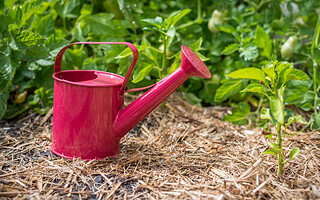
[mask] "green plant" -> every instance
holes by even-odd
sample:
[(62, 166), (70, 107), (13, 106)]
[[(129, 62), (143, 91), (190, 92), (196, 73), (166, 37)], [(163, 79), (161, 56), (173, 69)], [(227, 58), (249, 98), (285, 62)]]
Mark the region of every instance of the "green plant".
[(320, 128), (320, 113), (318, 113), (318, 108), (317, 110), (319, 100), (318, 93), (320, 86), (318, 82), (317, 73), (317, 69), (320, 65), (320, 45), (319, 41), (320, 37), (320, 13), (319, 13), (315, 30), (312, 43), (311, 50), (311, 55), (313, 70), (313, 82), (314, 102), (313, 106), (314, 110), (314, 114), (313, 112), (312, 117), (310, 120), (311, 124), (311, 129), (316, 130)]
[(166, 75), (168, 67), (166, 66), (167, 62), (167, 51), (169, 51), (170, 45), (172, 42), (176, 33), (175, 24), (192, 10), (188, 9), (184, 9), (186, 10), (178, 11), (174, 12), (171, 14), (164, 20), (159, 16), (158, 16), (154, 19), (143, 19), (142, 21), (147, 23), (152, 26), (147, 26), (142, 29), (144, 30), (154, 30), (160, 33), (161, 37), (162, 47), (163, 51), (161, 52), (162, 54), (162, 64), (160, 68), (158, 68), (159, 76), (159, 78), (163, 78), (165, 73)]
[[(28, 61), (44, 59), (51, 55), (44, 45), (45, 37), (37, 33), (31, 31), (26, 27), (30, 27), (33, 20), (33, 16), (42, 5), (40, 0), (32, 0), (19, 5), (14, 6), (6, 12), (3, 10), (0, 11), (0, 98), (0, 104), (2, 105), (0, 109), (0, 119), (5, 114), (7, 107), (7, 102), (9, 98), (9, 94), (10, 88), (18, 69), (22, 66), (26, 66)], [(26, 86), (18, 91), (22, 93)], [(2, 4), (2, 9), (5, 7)]]
[[(142, 81), (147, 77), (152, 77), (157, 79), (161, 79), (168, 74), (172, 72), (180, 66), (181, 55), (181, 51), (175, 53), (170, 50), (170, 47), (177, 33), (175, 25), (186, 15), (192, 10), (189, 9), (184, 9), (186, 10), (176, 11), (172, 13), (165, 19), (159, 16), (153, 19), (146, 19), (140, 20), (148, 25), (141, 29), (149, 33), (153, 34), (152, 30), (153, 31), (160, 33), (160, 38), (157, 45), (160, 48), (156, 48), (147, 40), (146, 36), (142, 38), (141, 45), (136, 45), (140, 54), (141, 58), (137, 64), (138, 67), (135, 71), (133, 75), (132, 83), (136, 84)], [(189, 46), (194, 50), (195, 50), (202, 60), (209, 60), (205, 57), (197, 52), (200, 48), (202, 44), (202, 38), (200, 38)], [(132, 55), (132, 51), (127, 47), (124, 51), (122, 51), (118, 57), (122, 59)]]
[[(291, 150), (287, 159), (286, 159), (283, 146), (283, 142), (287, 135), (292, 135), (286, 132), (288, 126), (295, 122), (306, 124), (303, 118), (299, 115), (290, 116), (289, 112), (285, 108), (286, 99), (284, 97), (285, 89), (289, 81), (296, 80), (305, 81), (309, 79), (309, 76), (302, 71), (294, 68), (293, 63), (272, 61), (260, 67), (262, 69), (254, 68), (246, 68), (240, 69), (228, 74), (228, 77), (236, 80), (241, 79), (247, 79), (251, 80), (250, 84), (240, 92), (249, 93), (257, 93), (265, 96), (269, 99), (270, 108), (262, 107), (260, 115), (261, 119), (269, 120), (276, 130), (276, 134), (273, 134), (266, 136), (273, 141), (268, 144), (271, 148), (262, 154), (270, 154), (276, 156), (278, 160), (279, 173), (283, 175), (283, 166), (288, 162), (296, 157), (300, 151), (298, 147)], [(283, 125), (285, 130), (282, 129)]]
[[(291, 1), (283, 2), (271, 1), (251, 2), (246, 5), (242, 4), (235, 6), (228, 11), (223, 24), (216, 26), (221, 31), (213, 37), (217, 40), (222, 40), (216, 48), (220, 48), (220, 52), (216, 50), (214, 54), (223, 58), (222, 62), (216, 64), (220, 66), (216, 72), (221, 73), (221, 83), (215, 92), (215, 102), (232, 105), (235, 109), (231, 115), (227, 115), (224, 119), (236, 124), (244, 125), (250, 123), (249, 116), (254, 125), (257, 123), (255, 117), (259, 112), (261, 105), (268, 103), (262, 94), (246, 93), (238, 93), (248, 85), (248, 81), (244, 79), (240, 80), (225, 79), (223, 75), (238, 69), (249, 67), (257, 67), (265, 62), (281, 58), (294, 63), (296, 68), (304, 71), (310, 75), (313, 80), (305, 81), (295, 80), (291, 81), (286, 85), (285, 92), (286, 103), (306, 112), (313, 111), (314, 113), (305, 128), (310, 125), (312, 130), (320, 128), (320, 119), (317, 111), (319, 90), (317, 89), (319, 84), (317, 80), (318, 73), (314, 56), (319, 55), (315, 53), (312, 55), (311, 49), (317, 52), (319, 47), (316, 39), (319, 28), (317, 24), (317, 13), (315, 9), (319, 7), (319, 1), (313, 1), (303, 2)], [(243, 110), (245, 104), (252, 108)], [(295, 3), (295, 11), (290, 7)]]

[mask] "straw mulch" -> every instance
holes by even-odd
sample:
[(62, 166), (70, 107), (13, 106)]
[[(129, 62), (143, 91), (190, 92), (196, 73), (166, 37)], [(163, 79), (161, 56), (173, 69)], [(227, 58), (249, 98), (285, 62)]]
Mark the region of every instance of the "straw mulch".
[(262, 151), (266, 150), (268, 141), (260, 130), (234, 126), (220, 120), (228, 109), (216, 107), (210, 108), (201, 108), (190, 105), (181, 99), (176, 93), (166, 101), (165, 106), (159, 107), (122, 139), (121, 152), (117, 157), (96, 161), (83, 161), (79, 159), (70, 160), (58, 157), (50, 152), (52, 120), (50, 114), (46, 116), (40, 116), (32, 112), (12, 122), (1, 121), (0, 136), (1, 157), (0, 162), (0, 199), (174, 199), (320, 199), (320, 132), (301, 133), (293, 137), (287, 138), (283, 145), (288, 148), (297, 147), (301, 149), (300, 155), (285, 166), (283, 176), (277, 175), (277, 166), (275, 158), (271, 156), (261, 156)]

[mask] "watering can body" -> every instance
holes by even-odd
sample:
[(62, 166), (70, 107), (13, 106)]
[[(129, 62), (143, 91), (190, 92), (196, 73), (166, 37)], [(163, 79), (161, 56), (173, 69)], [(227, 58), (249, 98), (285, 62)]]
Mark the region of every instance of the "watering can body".
[[(157, 83), (143, 95), (125, 108), (123, 108), (124, 94), (126, 92), (126, 85), (129, 79), (134, 66), (138, 58), (138, 51), (131, 43), (121, 42), (77, 42), (69, 45), (63, 48), (58, 54), (55, 61), (54, 86), (53, 130), (51, 149), (55, 154), (69, 159), (80, 158), (84, 160), (101, 159), (108, 157), (116, 156), (120, 151), (120, 139), (173, 92), (179, 87), (191, 76), (210, 78), (211, 75), (204, 63), (197, 57), (195, 53), (185, 46), (182, 47), (182, 62), (180, 67), (174, 72)], [(118, 44), (127, 45), (133, 52), (133, 60), (130, 66), (126, 77), (111, 73), (92, 70), (77, 70), (61, 71), (61, 61), (63, 53), (73, 44)]]

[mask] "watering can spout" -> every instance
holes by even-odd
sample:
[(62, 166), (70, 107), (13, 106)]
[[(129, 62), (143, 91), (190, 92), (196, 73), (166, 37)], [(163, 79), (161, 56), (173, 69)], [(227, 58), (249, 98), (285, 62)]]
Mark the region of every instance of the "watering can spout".
[(181, 66), (171, 74), (161, 80), (157, 83), (148, 91), (140, 97), (125, 108), (119, 111), (119, 112), (114, 123), (114, 133), (116, 138), (120, 139), (153, 110), (171, 94), (183, 84), (190, 76), (204, 78), (211, 78), (211, 75), (208, 69), (201, 59), (189, 48), (183, 45), (181, 48)]

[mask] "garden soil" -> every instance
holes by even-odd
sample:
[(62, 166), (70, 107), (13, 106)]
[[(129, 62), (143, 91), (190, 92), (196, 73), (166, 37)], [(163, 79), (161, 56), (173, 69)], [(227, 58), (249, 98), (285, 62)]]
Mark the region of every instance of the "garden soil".
[[(261, 155), (268, 147), (268, 140), (265, 136), (266, 132), (246, 126), (235, 126), (221, 120), (226, 113), (230, 112), (230, 108), (224, 107), (214, 107), (202, 108), (188, 104), (180, 97), (180, 93), (174, 93), (169, 99), (150, 114), (121, 140), (121, 153), (115, 157), (96, 161), (83, 161), (79, 159), (70, 160), (56, 156), (50, 151), (52, 123), (52, 112), (46, 115), (39, 115), (34, 112), (30, 112), (12, 121), (0, 121), (0, 199), (221, 199), (320, 199), (320, 133), (307, 131), (288, 138), (284, 141), (284, 148), (291, 149), (298, 146), (301, 150), (299, 156), (285, 165), (283, 176), (278, 175), (277, 161), (272, 155)], [(137, 97), (128, 94), (126, 104)]]

